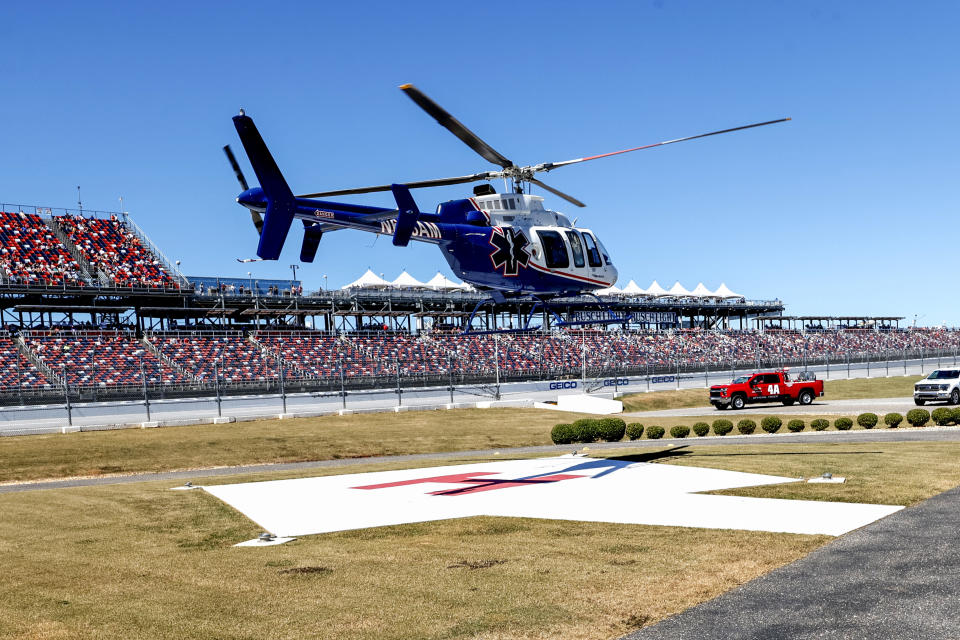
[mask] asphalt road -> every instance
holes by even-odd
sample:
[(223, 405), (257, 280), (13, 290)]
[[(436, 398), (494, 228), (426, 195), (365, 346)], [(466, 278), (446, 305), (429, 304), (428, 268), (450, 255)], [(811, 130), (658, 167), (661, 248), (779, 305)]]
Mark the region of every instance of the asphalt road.
[[(854, 415), (865, 412), (872, 412), (881, 415), (891, 412), (895, 412), (905, 415), (907, 411), (917, 408), (912, 397), (901, 398), (858, 399), (848, 400), (819, 400), (809, 405), (803, 406), (799, 405), (785, 406), (780, 403), (764, 403), (748, 405), (739, 411), (731, 409), (719, 410), (712, 406), (640, 412), (625, 414), (634, 417), (700, 417), (705, 416), (715, 418), (741, 416), (756, 414), (799, 415), (811, 414), (818, 415)], [(953, 408), (953, 405), (942, 403), (928, 404), (923, 407), (931, 411), (938, 407)]]
[(843, 536), (799, 560), (653, 626), (627, 635), (623, 640), (689, 640), (722, 638), (727, 640), (836, 639), (864, 640), (901, 639), (947, 640), (960, 638), (960, 515), (960, 488), (956, 488)]

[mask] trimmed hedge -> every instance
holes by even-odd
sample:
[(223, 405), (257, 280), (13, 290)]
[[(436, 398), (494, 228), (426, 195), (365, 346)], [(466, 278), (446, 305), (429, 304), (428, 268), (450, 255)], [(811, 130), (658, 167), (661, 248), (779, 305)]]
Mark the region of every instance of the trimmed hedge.
[(761, 428), (766, 432), (770, 434), (776, 433), (781, 427), (783, 423), (781, 418), (774, 416), (767, 416), (761, 420)]
[(878, 423), (879, 419), (876, 414), (867, 412), (869, 413), (863, 413), (858, 415), (856, 421), (858, 425), (865, 429), (873, 429)]
[(709, 433), (710, 427), (707, 423), (703, 422), (698, 422), (693, 425), (692, 429), (695, 434), (699, 437), (704, 437)]
[(675, 425), (670, 429), (670, 433), (671, 437), (678, 438), (684, 438), (688, 436), (690, 432), (690, 427), (683, 425)]
[(572, 424), (574, 431), (574, 437), (573, 442), (586, 443), (594, 442), (597, 438), (598, 421), (594, 419), (586, 418), (575, 420)]
[(653, 425), (646, 429), (648, 439), (659, 439), (663, 437), (665, 431), (662, 426)]
[(787, 429), (790, 431), (795, 433), (803, 431), (805, 428), (805, 424), (803, 420), (797, 419), (792, 419), (787, 424)]
[(955, 424), (960, 425), (960, 407), (951, 410), (952, 419)]
[(954, 420), (953, 419), (952, 410), (948, 408), (941, 408), (943, 407), (932, 410), (931, 417), (934, 423), (938, 426), (945, 426)]
[(619, 418), (613, 417), (598, 419), (596, 433), (599, 439), (609, 442), (614, 442), (619, 441), (624, 437), (626, 426), (625, 421)]
[(883, 418), (884, 423), (890, 428), (897, 428), (904, 418), (901, 414), (893, 412), (885, 414)]
[(756, 424), (753, 420), (747, 419), (743, 419), (737, 423), (737, 427), (738, 431), (742, 434), (748, 435), (753, 433), (756, 428)]
[(849, 418), (845, 417), (841, 417), (834, 420), (834, 425), (837, 430), (845, 431), (851, 429), (853, 425), (853, 421)]
[(914, 409), (907, 412), (906, 417), (907, 422), (913, 426), (918, 427), (924, 426), (930, 419), (930, 413), (923, 409)]
[(554, 444), (569, 444), (573, 442), (575, 435), (575, 431), (573, 425), (568, 423), (561, 423), (555, 425), (551, 431), (551, 438)]
[(625, 432), (627, 437), (631, 440), (636, 440), (641, 438), (643, 434), (644, 430), (644, 425), (641, 423), (631, 423), (626, 426)]
[(720, 419), (713, 421), (712, 426), (714, 433), (718, 436), (723, 436), (731, 432), (733, 428), (733, 424), (730, 420), (724, 419)]
[(811, 422), (811, 428), (816, 431), (821, 431), (826, 430), (829, 426), (829, 421), (825, 419), (816, 419)]

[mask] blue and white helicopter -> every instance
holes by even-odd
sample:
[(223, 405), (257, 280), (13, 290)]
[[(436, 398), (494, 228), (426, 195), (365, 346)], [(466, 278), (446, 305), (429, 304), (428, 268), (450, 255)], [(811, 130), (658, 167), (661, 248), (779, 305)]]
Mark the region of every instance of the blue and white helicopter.
[[(232, 119), (260, 185), (250, 189), (229, 146), (223, 147), (243, 190), (236, 201), (248, 209), (260, 236), (257, 254), (263, 260), (278, 260), (293, 220), (302, 219), (304, 230), (300, 261), (313, 262), (322, 236), (329, 231), (353, 229), (391, 236), (394, 246), (406, 246), (411, 240), (437, 244), (454, 273), (496, 301), (527, 296), (548, 307), (546, 300), (557, 296), (583, 294), (612, 286), (619, 276), (610, 255), (593, 230), (575, 227), (565, 214), (545, 208), (542, 197), (526, 193), (526, 185), (535, 185), (581, 208), (585, 203), (540, 181), (534, 176), (566, 166), (654, 147), (783, 122), (788, 118), (736, 127), (583, 158), (518, 167), (411, 84), (399, 87), (420, 107), (473, 150), (500, 169), (455, 177), (294, 195), (250, 117), (242, 111)], [(499, 178), (512, 182), (512, 193), (498, 193), (489, 183), (475, 186), (472, 197), (439, 203), (435, 212), (421, 211), (410, 193), (411, 189), (493, 180)], [(392, 190), (397, 208), (385, 208), (337, 202), (321, 198)]]

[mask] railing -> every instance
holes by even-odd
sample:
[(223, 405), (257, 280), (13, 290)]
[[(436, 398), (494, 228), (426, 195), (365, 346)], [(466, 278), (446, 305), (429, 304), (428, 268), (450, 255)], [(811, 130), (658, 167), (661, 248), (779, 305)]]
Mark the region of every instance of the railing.
[(190, 284), (186, 277), (182, 274), (173, 262), (167, 258), (165, 254), (153, 243), (147, 235), (133, 220), (127, 212), (121, 214), (124, 223), (139, 239), (144, 245), (148, 249), (161, 261), (169, 274), (176, 279), (182, 288), (189, 288)]

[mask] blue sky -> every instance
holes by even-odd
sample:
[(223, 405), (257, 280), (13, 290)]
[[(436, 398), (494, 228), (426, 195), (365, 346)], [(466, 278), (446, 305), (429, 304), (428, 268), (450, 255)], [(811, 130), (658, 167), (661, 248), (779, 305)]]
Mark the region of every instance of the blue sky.
[[(547, 202), (597, 232), (614, 255), (622, 281), (719, 285), (721, 281), (752, 298), (782, 298), (789, 313), (919, 315), (919, 324), (960, 324), (960, 308), (949, 271), (960, 218), (957, 208), (960, 4), (953, 2), (661, 2), (405, 3), (6, 3), (0, 10), (4, 30), (0, 202), (74, 207), (79, 183), (85, 208), (116, 210), (120, 196), (135, 219), (188, 275), (287, 276), (299, 253), (300, 233), (293, 232), (280, 262), (240, 265), (234, 258), (255, 255), (256, 237), (246, 212), (233, 201), (239, 189), (220, 148), (228, 142), (240, 151), (230, 118), (241, 106), (254, 118), (295, 193), (486, 171), (490, 166), (423, 113), (395, 87), (412, 81), (518, 165), (568, 159), (788, 115), (793, 122), (564, 168), (548, 175), (549, 183), (588, 203), (581, 211), (551, 196)], [(324, 237), (316, 262), (299, 273), (309, 287), (343, 285), (369, 267), (391, 279), (405, 267), (422, 280), (447, 267), (434, 246), (393, 247), (387, 239), (348, 230)], [(414, 192), (423, 210), (468, 192), (470, 185)], [(389, 206), (390, 195), (369, 195), (355, 201)]]

